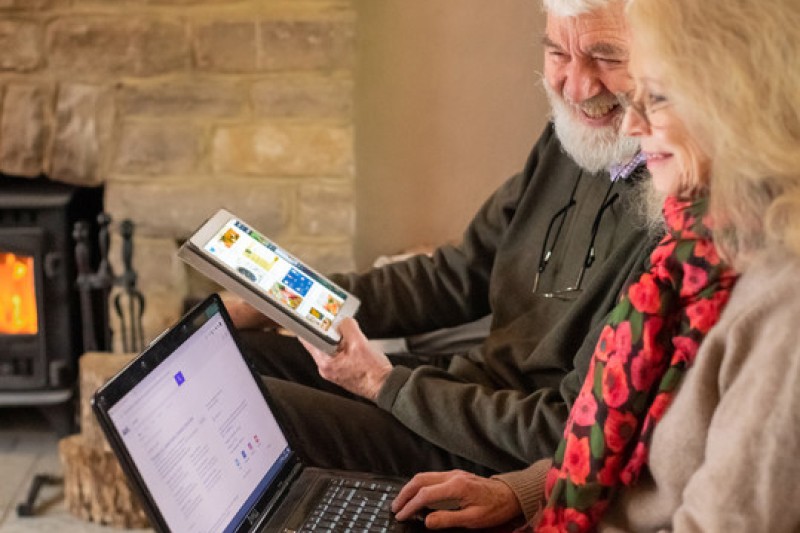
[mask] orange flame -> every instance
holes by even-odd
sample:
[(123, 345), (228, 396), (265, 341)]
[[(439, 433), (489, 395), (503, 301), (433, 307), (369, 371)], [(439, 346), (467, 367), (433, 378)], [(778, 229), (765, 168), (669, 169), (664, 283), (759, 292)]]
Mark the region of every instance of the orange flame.
[(38, 322), (35, 289), (34, 272), (34, 261), (32, 257), (0, 252), (0, 334), (36, 334), (38, 330)]

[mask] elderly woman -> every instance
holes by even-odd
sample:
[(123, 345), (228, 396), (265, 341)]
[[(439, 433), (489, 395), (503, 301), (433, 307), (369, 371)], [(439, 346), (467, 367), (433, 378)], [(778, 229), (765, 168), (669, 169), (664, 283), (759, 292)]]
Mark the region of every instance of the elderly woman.
[[(632, 0), (628, 12), (633, 35), (631, 70), (638, 87), (626, 122), (630, 134), (640, 136), (652, 173), (675, 162), (674, 151), (653, 145), (659, 135), (667, 144), (677, 131), (689, 132), (712, 159), (710, 190), (715, 242), (723, 255), (743, 274), (717, 326), (710, 331), (667, 410), (655, 409), (660, 416), (643, 455), (635, 452), (643, 441), (637, 438), (622, 474), (606, 483), (598, 472), (595, 485), (586, 485), (581, 464), (568, 456), (558, 458), (549, 478), (547, 507), (530, 525), (540, 531), (620, 530), (629, 531), (796, 531), (800, 526), (800, 463), (795, 458), (800, 438), (800, 285), (800, 99), (800, 3), (795, 0)], [(516, 504), (530, 516), (536, 509), (527, 497), (543, 478), (541, 467), (508, 476), (517, 498), (514, 502), (492, 481), (464, 474), (424, 474), (398, 500), (399, 516), (437, 499), (457, 497), (463, 510), (430, 514), (428, 525), (490, 525), (466, 514), (472, 509), (501, 509), (491, 519), (496, 524), (509, 517)], [(671, 117), (668, 125), (655, 119), (666, 112)]]
[(800, 269), (800, 2), (793, 0), (633, 0), (628, 10), (638, 62), (637, 82), (670, 99), (674, 108), (712, 156), (711, 211), (716, 221), (715, 242), (723, 255), (743, 274), (718, 325), (711, 331), (674, 402), (654, 432), (646, 473), (636, 485), (624, 490), (605, 515), (609, 530), (796, 531), (800, 528), (800, 465), (795, 454), (800, 442)]

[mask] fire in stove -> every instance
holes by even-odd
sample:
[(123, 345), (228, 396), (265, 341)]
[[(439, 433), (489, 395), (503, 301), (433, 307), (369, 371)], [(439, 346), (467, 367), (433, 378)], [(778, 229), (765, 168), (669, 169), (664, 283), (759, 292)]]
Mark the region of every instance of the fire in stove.
[(38, 318), (36, 302), (36, 296), (34, 258), (0, 251), (0, 334), (27, 335), (25, 334), (35, 335), (38, 331)]

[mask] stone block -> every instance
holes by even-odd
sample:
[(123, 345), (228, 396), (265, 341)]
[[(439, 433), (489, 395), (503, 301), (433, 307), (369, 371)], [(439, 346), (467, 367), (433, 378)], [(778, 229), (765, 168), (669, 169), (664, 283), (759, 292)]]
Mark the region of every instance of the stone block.
[(254, 84), (251, 92), (255, 117), (298, 117), (351, 119), (353, 111), (353, 84), (351, 80), (325, 77), (314, 77), (312, 78), (277, 78), (260, 81)]
[(41, 85), (11, 83), (6, 87), (0, 123), (0, 169), (3, 173), (21, 176), (36, 176), (42, 173), (45, 167), (45, 155), (50, 129), (46, 117), (50, 91)]
[(55, 72), (72, 76), (93, 74), (98, 76), (117, 75), (147, 76), (188, 70), (190, 63), (189, 43), (186, 30), (182, 24), (134, 17), (115, 17), (91, 15), (57, 18), (47, 29), (47, 52), (51, 69)]
[(106, 188), (106, 209), (117, 221), (129, 217), (136, 225), (137, 236), (185, 239), (206, 219), (220, 208), (225, 207), (265, 233), (277, 239), (288, 227), (294, 190), (291, 186), (269, 180), (220, 178), (182, 180), (110, 181)]
[(231, 0), (137, 0), (145, 4), (156, 5), (165, 5), (188, 6), (192, 6), (196, 5), (201, 6), (209, 4), (217, 4), (230, 3)]
[(56, 7), (60, 7), (66, 4), (70, 0), (0, 0), (0, 9), (16, 9), (30, 11), (35, 10), (50, 9)]
[[(140, 6), (145, 6), (149, 5), (156, 6), (197, 6), (201, 7), (207, 5), (230, 4), (232, 0), (124, 0), (124, 4), (131, 6), (135, 5)], [(120, 0), (62, 0), (72, 2), (73, 6), (84, 7), (92, 7), (112, 5), (117, 5), (121, 4)]]
[(37, 23), (29, 21), (13, 20), (0, 20), (0, 49), (2, 53), (0, 57), (0, 70), (7, 70), (21, 72), (26, 72), (36, 69), (42, 63), (41, 34), (41, 28)]
[(352, 128), (335, 125), (305, 124), (264, 124), (221, 127), (214, 134), (212, 144), (212, 164), (216, 173), (289, 176), (351, 176), (353, 172), (353, 135)]
[(295, 219), (295, 226), (303, 235), (316, 236), (344, 236), (348, 237), (353, 235), (355, 222), (355, 196), (351, 182), (341, 185), (330, 185), (310, 184), (301, 186), (298, 195), (297, 213)]
[(204, 132), (194, 123), (167, 121), (152, 121), (142, 122), (127, 121), (123, 124), (113, 170), (125, 174), (183, 174), (197, 170), (201, 157)]
[(259, 23), (259, 69), (265, 71), (300, 70), (331, 70), (352, 68), (354, 62), (355, 20), (351, 17), (337, 18), (265, 20)]
[(194, 31), (194, 51), (197, 68), (202, 71), (221, 72), (238, 72), (245, 73), (254, 72), (257, 67), (257, 55), (256, 24), (251, 21), (214, 21), (196, 27)]
[(173, 116), (209, 117), (230, 119), (241, 114), (247, 103), (247, 93), (240, 82), (224, 80), (193, 77), (175, 81), (150, 83), (144, 82), (136, 84), (124, 83), (119, 86), (117, 92), (117, 107), (121, 116), (153, 116), (158, 117)]
[(56, 106), (56, 123), (49, 175), (55, 179), (67, 182), (85, 185), (95, 185), (103, 182), (105, 178), (101, 173), (101, 162), (102, 152), (108, 149), (114, 118), (113, 101), (109, 90), (103, 87), (81, 84), (67, 84), (59, 88)]

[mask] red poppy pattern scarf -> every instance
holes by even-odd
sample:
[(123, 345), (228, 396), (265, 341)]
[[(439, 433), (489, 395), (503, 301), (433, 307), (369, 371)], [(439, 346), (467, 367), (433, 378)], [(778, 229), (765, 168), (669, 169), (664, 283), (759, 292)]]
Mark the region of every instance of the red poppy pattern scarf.
[[(683, 375), (693, 362), (700, 342), (717, 321), (737, 276), (720, 260), (711, 240), (706, 198), (686, 202), (670, 196), (663, 204), (667, 233), (652, 253), (648, 270), (626, 288), (602, 332), (594, 352), (587, 377), (572, 410), (546, 482), (547, 504), (535, 529), (538, 533), (593, 531), (619, 486), (633, 484), (646, 461), (653, 429), (669, 405)], [(532, 531), (533, 523), (517, 531)]]

